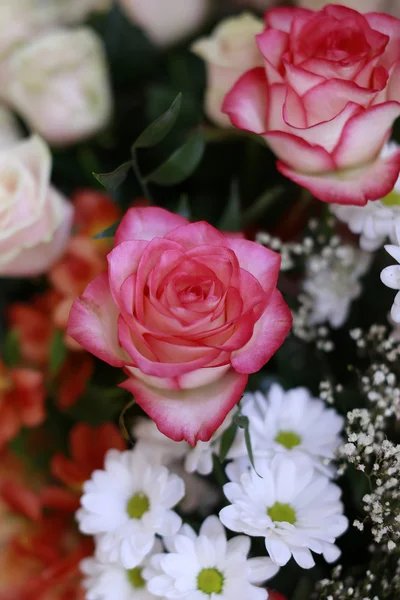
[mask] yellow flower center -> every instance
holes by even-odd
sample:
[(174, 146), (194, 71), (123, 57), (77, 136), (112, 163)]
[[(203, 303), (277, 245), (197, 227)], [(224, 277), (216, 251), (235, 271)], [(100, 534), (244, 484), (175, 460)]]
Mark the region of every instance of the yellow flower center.
[(396, 190), (392, 190), (388, 195), (384, 197), (381, 201), (385, 206), (393, 206), (400, 205), (400, 194)]
[(288, 504), (276, 502), (275, 504), (267, 509), (267, 513), (274, 522), (286, 522), (292, 524), (296, 523), (296, 514), (294, 509)]
[(205, 594), (209, 594), (209, 595), (213, 593), (217, 594), (221, 594), (223, 588), (224, 578), (222, 574), (216, 569), (204, 569), (198, 574), (197, 582), (198, 590), (202, 591)]
[(129, 517), (133, 519), (139, 519), (148, 511), (150, 507), (150, 503), (148, 498), (143, 492), (139, 492), (134, 495), (131, 498), (128, 502), (126, 507)]
[(130, 583), (133, 588), (138, 589), (143, 588), (145, 585), (145, 581), (142, 576), (142, 570), (139, 566), (129, 570), (127, 570), (127, 576)]
[(276, 442), (282, 445), (289, 450), (296, 446), (300, 445), (301, 439), (299, 435), (292, 431), (280, 431), (275, 438)]

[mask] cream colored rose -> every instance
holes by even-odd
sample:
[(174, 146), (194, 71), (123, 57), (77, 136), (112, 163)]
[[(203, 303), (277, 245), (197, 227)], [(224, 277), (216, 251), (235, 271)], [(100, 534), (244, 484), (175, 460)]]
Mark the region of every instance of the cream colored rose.
[(206, 18), (211, 4), (210, 0), (119, 0), (121, 6), (131, 20), (143, 29), (151, 40), (157, 45), (162, 46), (167, 46), (176, 43), (199, 28)]
[(0, 152), (0, 276), (31, 276), (44, 273), (61, 255), (68, 240), (72, 223), (73, 211), (72, 205), (57, 191), (50, 186), (51, 155), (48, 146), (36, 135), (27, 140), (23, 140)]
[(205, 60), (207, 69), (207, 87), (205, 103), (205, 109), (208, 117), (219, 125), (224, 127), (231, 126), (228, 117), (221, 112), (221, 105), (226, 94), (241, 75), (249, 69), (262, 65), (262, 56), (257, 46), (255, 36), (263, 31), (264, 25), (261, 20), (248, 13), (235, 17), (227, 18), (218, 25), (210, 37), (197, 40), (192, 46), (192, 51)]
[(31, 129), (37, 132), (52, 144), (61, 145), (75, 142), (90, 136), (107, 124), (111, 111), (111, 95), (105, 57), (101, 42), (97, 36), (91, 29), (83, 27), (75, 30), (58, 29), (39, 37), (12, 54), (8, 62), (4, 88), (5, 98), (27, 122)]
[(55, 23), (74, 24), (84, 21), (91, 13), (100, 12), (105, 12), (110, 9), (113, 0), (35, 0), (47, 6), (47, 10), (53, 11)]
[(299, 0), (297, 4), (302, 7), (314, 10), (319, 10), (329, 4), (339, 4), (356, 10), (362, 13), (373, 12), (385, 12), (399, 18), (400, 16), (400, 4), (399, 0), (342, 0), (338, 1), (332, 0)]
[(8, 148), (14, 143), (18, 141), (21, 137), (21, 132), (16, 120), (14, 116), (6, 107), (0, 106), (0, 150)]

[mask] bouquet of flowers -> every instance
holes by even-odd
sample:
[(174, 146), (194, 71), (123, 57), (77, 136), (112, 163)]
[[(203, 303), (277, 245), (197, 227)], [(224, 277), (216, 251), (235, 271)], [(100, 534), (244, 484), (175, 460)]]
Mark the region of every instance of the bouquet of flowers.
[(279, 2), (259, 0), (4, 0), (0, 7), (0, 232), (0, 600), (396, 600), (400, 593), (400, 131), (400, 10), (397, 2), (377, 0)]

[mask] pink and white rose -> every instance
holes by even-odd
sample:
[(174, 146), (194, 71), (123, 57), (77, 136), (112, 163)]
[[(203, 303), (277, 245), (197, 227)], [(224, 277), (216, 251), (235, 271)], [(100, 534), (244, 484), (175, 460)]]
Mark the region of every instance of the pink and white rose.
[(69, 144), (91, 136), (106, 125), (111, 115), (112, 101), (105, 54), (100, 39), (91, 28), (82, 27), (74, 30), (64, 29), (55, 29), (26, 44), (14, 52), (7, 63), (4, 76), (4, 97), (27, 122), (30, 127), (55, 146)]
[(60, 257), (68, 241), (72, 224), (73, 210), (72, 205), (56, 190), (50, 186), (51, 154), (46, 144), (39, 137), (33, 137), (1, 150), (0, 155), (0, 276), (18, 277), (23, 276), (32, 276), (44, 273)]
[(115, 236), (115, 246), (108, 256), (108, 271), (94, 279), (74, 304), (70, 313), (68, 333), (85, 348), (111, 365), (124, 368), (129, 378), (122, 386), (131, 392), (140, 406), (155, 422), (160, 431), (176, 441), (186, 440), (193, 445), (199, 440), (207, 441), (240, 399), (250, 374), (259, 370), (271, 357), (283, 342), (291, 326), (291, 313), (276, 286), (280, 267), (280, 256), (256, 243), (237, 237), (227, 237), (205, 222), (190, 223), (184, 218), (157, 207), (130, 208), (123, 219)]
[(278, 168), (284, 175), (308, 189), (318, 198), (326, 202), (360, 205), (383, 197), (391, 191), (398, 177), (400, 166), (400, 151), (388, 156), (380, 154), (390, 134), (393, 122), (400, 114), (400, 21), (385, 14), (371, 13), (364, 15), (343, 6), (329, 5), (319, 12), (298, 8), (278, 8), (268, 11), (265, 16), (266, 28), (256, 39), (264, 60), (264, 67), (252, 69), (242, 76), (225, 98), (223, 109), (236, 127), (260, 134), (279, 158)]
[(396, 0), (340, 0), (335, 2), (331, 2), (328, 0), (298, 0), (297, 4), (301, 7), (314, 10), (319, 10), (329, 4), (339, 4), (358, 11), (364, 13), (376, 11), (380, 12), (384, 12), (393, 16), (400, 17), (400, 3)]
[(262, 58), (257, 47), (255, 35), (263, 31), (263, 21), (248, 13), (244, 13), (238, 16), (227, 18), (220, 23), (209, 37), (197, 40), (192, 46), (191, 50), (205, 60), (207, 71), (207, 86), (205, 102), (205, 109), (208, 117), (222, 127), (230, 126), (229, 118), (220, 110), (225, 96), (240, 76), (249, 69), (262, 65)]

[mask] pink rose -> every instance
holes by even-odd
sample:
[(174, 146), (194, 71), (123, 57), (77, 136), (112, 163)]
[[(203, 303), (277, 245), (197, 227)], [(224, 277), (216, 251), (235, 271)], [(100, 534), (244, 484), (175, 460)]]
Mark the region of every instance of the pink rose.
[(111, 365), (124, 368), (130, 378), (122, 385), (134, 395), (138, 404), (155, 422), (162, 433), (177, 441), (184, 439), (194, 445), (197, 440), (207, 441), (241, 397), (250, 373), (258, 371), (271, 357), (283, 342), (291, 326), (291, 313), (276, 286), (280, 265), (280, 256), (256, 243), (236, 237), (227, 237), (205, 222), (190, 223), (184, 218), (157, 207), (130, 208), (122, 221), (115, 236), (115, 247), (108, 255), (108, 271), (94, 279), (74, 304), (70, 313), (68, 333), (85, 348)]
[(372, 13), (364, 15), (343, 6), (329, 5), (319, 12), (296, 8), (275, 8), (266, 13), (267, 28), (257, 38), (259, 48), (264, 58), (264, 68), (255, 68), (244, 74), (226, 96), (223, 109), (236, 127), (261, 134), (279, 158), (278, 168), (284, 175), (308, 189), (318, 198), (326, 202), (363, 205), (368, 201), (384, 197), (394, 186), (400, 170), (400, 152), (382, 156), (381, 151), (390, 134), (393, 122), (400, 114), (400, 21), (385, 14)]

